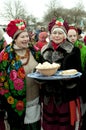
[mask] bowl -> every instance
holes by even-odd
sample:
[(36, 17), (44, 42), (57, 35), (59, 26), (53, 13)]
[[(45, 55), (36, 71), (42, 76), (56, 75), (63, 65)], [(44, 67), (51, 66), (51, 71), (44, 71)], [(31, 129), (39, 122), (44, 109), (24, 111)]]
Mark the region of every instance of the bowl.
[(37, 71), (41, 73), (43, 75), (50, 76), (55, 74), (60, 67), (60, 64), (56, 63), (52, 63), (52, 64), (48, 62), (45, 62), (41, 64), (40, 62), (36, 67)]
[(43, 75), (47, 76), (51, 76), (55, 74), (57, 72), (58, 68), (49, 68), (45, 69), (37, 69), (37, 71), (41, 73)]

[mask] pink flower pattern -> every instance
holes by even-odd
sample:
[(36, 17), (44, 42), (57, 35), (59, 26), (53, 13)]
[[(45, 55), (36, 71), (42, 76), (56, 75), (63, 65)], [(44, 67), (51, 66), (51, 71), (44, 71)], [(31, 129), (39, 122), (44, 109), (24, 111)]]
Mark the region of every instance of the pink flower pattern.
[(17, 75), (18, 75), (16, 70), (12, 70), (10, 73), (10, 78), (13, 82), (17, 77)]
[(2, 61), (2, 57), (4, 53), (4, 48), (0, 53), (0, 63)]
[(9, 90), (1, 89), (0, 92), (1, 95), (3, 95), (9, 92)]
[(22, 90), (24, 86), (24, 82), (20, 79), (18, 77), (15, 81), (14, 79), (14, 86), (15, 90)]

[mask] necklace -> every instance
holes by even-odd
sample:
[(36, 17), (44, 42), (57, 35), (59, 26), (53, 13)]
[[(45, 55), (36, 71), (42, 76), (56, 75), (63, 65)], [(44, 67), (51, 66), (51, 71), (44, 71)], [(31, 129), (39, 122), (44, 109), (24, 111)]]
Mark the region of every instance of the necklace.
[(29, 50), (26, 50), (26, 52), (24, 56), (22, 56), (18, 55), (20, 59), (24, 59), (27, 58), (26, 62), (21, 64), (23, 65), (23, 66), (27, 64), (29, 60), (30, 54)]

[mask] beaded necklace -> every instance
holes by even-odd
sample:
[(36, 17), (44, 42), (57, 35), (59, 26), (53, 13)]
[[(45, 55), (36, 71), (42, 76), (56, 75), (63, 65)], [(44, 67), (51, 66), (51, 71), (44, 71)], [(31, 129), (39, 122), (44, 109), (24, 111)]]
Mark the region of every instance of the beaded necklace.
[(20, 59), (24, 59), (27, 58), (26, 62), (21, 64), (24, 65), (22, 66), (27, 65), (28, 62), (30, 57), (30, 53), (27, 48), (25, 55), (23, 56), (18, 55), (18, 56)]

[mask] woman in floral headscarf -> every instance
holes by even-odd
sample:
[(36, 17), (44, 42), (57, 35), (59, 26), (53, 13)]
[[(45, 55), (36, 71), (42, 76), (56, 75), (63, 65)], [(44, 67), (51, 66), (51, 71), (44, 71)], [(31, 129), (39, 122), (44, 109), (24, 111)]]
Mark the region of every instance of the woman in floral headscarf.
[(6, 29), (7, 34), (13, 39), (12, 43), (9, 45), (7, 45), (5, 50), (2, 54), (0, 58), (0, 80), (1, 84), (0, 89), (0, 95), (2, 95), (3, 99), (4, 107), (7, 112), (8, 116), (7, 120), (10, 125), (10, 129), (13, 130), (40, 130), (40, 114), (39, 95), (39, 84), (34, 80), (27, 77), (27, 74), (33, 71), (33, 70), (38, 63), (37, 62), (34, 58), (32, 53), (28, 46), (29, 38), (27, 30), (25, 21), (20, 19), (15, 19), (17, 20), (11, 20)]
[[(81, 114), (80, 109), (79, 89), (79, 78), (73, 78), (75, 79), (59, 80), (50, 80), (45, 82), (42, 87), (41, 92), (41, 100), (43, 104), (43, 109), (42, 125), (44, 130), (79, 130), (80, 114)], [(61, 65), (60, 70), (73, 69), (77, 69), (78, 71), (82, 71), (81, 69), (80, 50), (71, 43), (66, 40), (67, 36), (68, 23), (61, 18), (57, 18), (59, 19), (53, 19), (49, 24), (48, 29), (49, 27), (50, 37), (50, 42), (42, 48), (41, 53), (45, 61), (47, 61), (51, 63), (55, 62), (60, 64)]]

